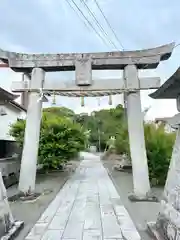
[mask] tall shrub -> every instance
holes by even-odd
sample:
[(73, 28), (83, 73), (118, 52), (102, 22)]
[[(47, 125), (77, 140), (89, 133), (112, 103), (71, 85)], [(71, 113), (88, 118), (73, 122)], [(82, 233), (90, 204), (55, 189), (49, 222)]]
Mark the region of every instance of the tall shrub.
[[(147, 155), (149, 171), (150, 180), (153, 186), (154, 185), (164, 185), (166, 180), (168, 170), (170, 162), (173, 146), (175, 139), (175, 133), (166, 133), (163, 125), (161, 125), (157, 128), (154, 123), (145, 123), (144, 126), (145, 139)], [(126, 154), (130, 157), (129, 143), (128, 136), (128, 129), (126, 124), (123, 124), (117, 135), (116, 144), (116, 152), (119, 154)]]
[(157, 129), (154, 124), (150, 123), (146, 124), (145, 125), (145, 134), (146, 146), (148, 162), (149, 170), (149, 174), (151, 181), (152, 184), (157, 185), (164, 185), (166, 180), (168, 170), (172, 153), (173, 146), (175, 139), (175, 133), (166, 133), (162, 124)]
[(116, 139), (116, 150), (117, 154), (125, 154), (129, 156), (130, 159), (130, 150), (129, 145), (128, 130), (127, 123), (126, 125), (123, 121), (121, 128), (118, 131)]
[[(42, 164), (43, 167), (47, 169), (58, 168), (71, 159), (77, 156), (78, 152), (84, 149), (85, 143), (85, 138), (84, 133), (80, 125), (65, 117), (61, 117), (48, 113), (44, 113), (42, 118), (40, 135), (39, 146), (38, 163)], [(25, 120), (17, 121), (17, 122), (11, 126), (10, 134), (14, 137), (21, 147), (23, 144), (25, 125)]]

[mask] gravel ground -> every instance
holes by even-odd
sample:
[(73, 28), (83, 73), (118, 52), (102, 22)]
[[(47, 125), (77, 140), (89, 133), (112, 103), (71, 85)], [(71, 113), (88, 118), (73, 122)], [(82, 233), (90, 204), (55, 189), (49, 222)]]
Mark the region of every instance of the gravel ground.
[[(126, 208), (129, 212), (129, 213), (135, 224), (142, 238), (142, 240), (148, 240), (153, 239), (147, 234), (146, 229), (146, 223), (150, 221), (156, 221), (157, 216), (159, 212), (159, 203), (149, 202), (139, 202), (133, 203), (128, 200), (128, 194), (132, 192), (133, 188), (132, 181), (132, 174), (122, 172), (115, 170), (113, 170), (113, 166), (118, 163), (117, 162), (112, 160), (110, 161), (103, 161), (105, 168), (107, 168), (117, 190), (121, 197), (123, 203)], [(161, 188), (152, 188), (153, 193), (160, 199), (162, 194), (163, 189)]]
[[(38, 174), (37, 176), (36, 187), (36, 191), (45, 194), (43, 194), (34, 202), (19, 202), (21, 201), (14, 202), (10, 202), (10, 205), (14, 218), (18, 220), (23, 220), (25, 224), (25, 225), (16, 239), (20, 240), (24, 240), (30, 230), (50, 203), (55, 197), (64, 184), (67, 180), (73, 173), (73, 169), (74, 169), (79, 165), (79, 161), (71, 161), (72, 164), (67, 171), (63, 172), (56, 172), (45, 174)], [(13, 186), (7, 190), (8, 197), (14, 195), (17, 191), (17, 186)]]

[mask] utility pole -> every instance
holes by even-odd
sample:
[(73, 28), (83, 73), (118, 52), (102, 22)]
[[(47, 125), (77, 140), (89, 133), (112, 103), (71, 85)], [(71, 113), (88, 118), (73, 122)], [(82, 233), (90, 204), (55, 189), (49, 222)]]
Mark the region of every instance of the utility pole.
[(101, 128), (101, 122), (102, 124), (101, 120), (96, 121), (98, 122), (98, 140), (99, 148), (99, 152), (101, 152), (101, 131), (100, 126)]
[(101, 134), (99, 126), (98, 127), (98, 136), (99, 148), (99, 152), (101, 152)]

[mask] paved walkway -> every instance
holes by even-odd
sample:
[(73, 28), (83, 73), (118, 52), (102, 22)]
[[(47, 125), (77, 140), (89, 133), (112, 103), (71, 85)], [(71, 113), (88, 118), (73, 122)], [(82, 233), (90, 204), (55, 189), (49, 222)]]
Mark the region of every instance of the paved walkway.
[(29, 234), (26, 238), (26, 240), (91, 240), (120, 240), (124, 239), (129, 240), (139, 240), (140, 237), (128, 213), (122, 204), (121, 200), (113, 184), (101, 162), (99, 157), (89, 153), (83, 153), (85, 161), (83, 160), (72, 178), (68, 180), (52, 202), (42, 215)]

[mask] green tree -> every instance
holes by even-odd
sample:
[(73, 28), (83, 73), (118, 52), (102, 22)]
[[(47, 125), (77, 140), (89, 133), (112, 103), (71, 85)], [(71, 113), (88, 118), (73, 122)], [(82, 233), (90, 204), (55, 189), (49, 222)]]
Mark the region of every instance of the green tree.
[(70, 118), (75, 116), (75, 114), (72, 110), (65, 107), (51, 107), (47, 108), (44, 108), (43, 111), (45, 113), (53, 113), (51, 114), (56, 115), (60, 117), (70, 117)]
[(157, 128), (154, 123), (146, 123), (145, 126), (145, 134), (146, 146), (148, 162), (149, 172), (150, 179), (152, 184), (157, 185), (164, 185), (166, 180), (167, 174), (169, 167), (173, 147), (175, 139), (175, 133), (166, 133), (163, 125), (161, 125)]
[[(75, 157), (76, 157), (79, 152), (84, 149), (85, 143), (85, 134), (82, 128), (79, 123), (74, 123), (70, 118), (58, 116), (49, 112), (45, 112), (42, 117), (41, 126), (39, 145), (38, 163), (42, 164), (45, 169), (50, 169), (54, 168), (55, 169), (61, 167), (65, 163)], [(20, 120), (13, 124), (12, 125), (10, 131), (11, 136), (13, 136), (21, 147), (23, 144), (25, 125), (25, 120)]]
[(99, 111), (95, 111), (92, 115), (88, 116), (89, 115), (77, 115), (76, 117), (76, 121), (80, 123), (84, 128), (91, 130), (91, 132), (89, 140), (90, 144), (94, 145), (99, 146), (99, 136), (101, 140), (101, 150), (105, 150), (107, 142), (111, 136), (115, 136), (117, 138), (119, 132), (121, 128), (124, 121), (124, 110), (122, 105), (118, 105), (116, 108), (108, 109), (104, 109)]
[[(152, 185), (164, 185), (166, 180), (168, 170), (170, 162), (173, 146), (175, 139), (175, 133), (166, 133), (163, 125), (156, 127), (154, 123), (145, 123), (144, 126), (145, 139), (147, 155), (149, 172), (150, 182), (151, 180)], [(127, 154), (130, 159), (130, 153), (128, 137), (128, 130), (127, 125), (124, 125), (120, 130), (117, 137), (116, 144), (116, 152), (119, 154), (123, 154), (123, 153)]]
[[(118, 105), (116, 108), (108, 109), (110, 110), (104, 109), (99, 111), (95, 111), (92, 116), (79, 116), (79, 122), (83, 127), (91, 130), (91, 132), (89, 140), (90, 144), (98, 146), (99, 137), (98, 134), (98, 128), (100, 129), (101, 147), (102, 150), (106, 148), (106, 145), (111, 136), (115, 136), (116, 140), (116, 154), (126, 154), (130, 157), (130, 150), (128, 134), (128, 129), (126, 116), (122, 105)], [(165, 182), (170, 161), (173, 146), (175, 138), (175, 133), (166, 133), (163, 126), (156, 127), (154, 123), (144, 123), (144, 128), (146, 147), (148, 162), (150, 179), (152, 184), (156, 184), (163, 185)]]

